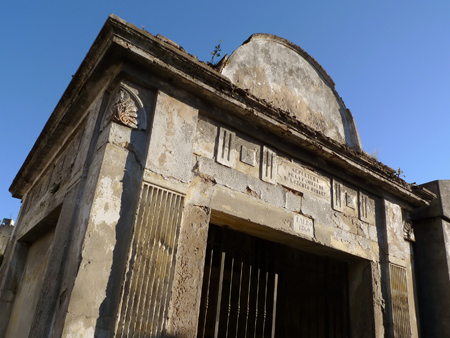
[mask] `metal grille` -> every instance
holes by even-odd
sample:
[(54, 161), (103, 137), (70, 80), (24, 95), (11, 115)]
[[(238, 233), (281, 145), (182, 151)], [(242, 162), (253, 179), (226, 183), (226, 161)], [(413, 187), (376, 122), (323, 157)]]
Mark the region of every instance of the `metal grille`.
[(278, 244), (234, 231), (225, 227), (210, 225), (204, 275), (198, 333), (198, 337), (349, 337), (348, 320), (347, 267), (346, 263), (338, 262), (322, 257), (309, 254)]
[(408, 302), (407, 283), (406, 270), (405, 268), (390, 264), (390, 278), (391, 288), (392, 306), (394, 329), (394, 338), (410, 338), (411, 334)]
[(173, 278), (175, 254), (184, 197), (176, 193), (144, 183), (143, 189), (132, 241), (130, 256), (117, 327), (117, 337), (159, 337), (163, 329), (168, 297)]

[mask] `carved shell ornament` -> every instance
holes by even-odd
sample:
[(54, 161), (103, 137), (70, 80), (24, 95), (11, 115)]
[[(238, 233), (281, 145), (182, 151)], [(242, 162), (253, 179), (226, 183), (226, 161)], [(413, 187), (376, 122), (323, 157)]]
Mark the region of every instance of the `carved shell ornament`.
[(117, 92), (115, 103), (112, 107), (112, 112), (113, 120), (131, 128), (136, 129), (145, 129), (145, 126), (142, 126), (142, 123), (139, 118), (138, 112), (139, 108), (137, 106), (135, 102), (127, 91), (122, 88)]
[(403, 226), (403, 235), (405, 240), (414, 242), (415, 240), (414, 227), (413, 229), (412, 225), (410, 221), (404, 221)]

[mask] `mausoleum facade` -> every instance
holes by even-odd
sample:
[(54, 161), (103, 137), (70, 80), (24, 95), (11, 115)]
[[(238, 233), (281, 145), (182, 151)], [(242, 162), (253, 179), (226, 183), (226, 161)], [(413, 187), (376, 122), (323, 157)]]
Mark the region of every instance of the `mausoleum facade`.
[(205, 64), (162, 35), (154, 36), (111, 15), (72, 80), (9, 189), (15, 198), (22, 198), (22, 208), (0, 272), (0, 337), (347, 337), (443, 337), (450, 332), (450, 321), (440, 313), (450, 302), (448, 261), (450, 209), (448, 199), (449, 181), (437, 181), (421, 186), (407, 184), (393, 170), (364, 153), (355, 121), (335, 89), (335, 83), (315, 59), (293, 43), (269, 34), (254, 34), (231, 55), (215, 65)]

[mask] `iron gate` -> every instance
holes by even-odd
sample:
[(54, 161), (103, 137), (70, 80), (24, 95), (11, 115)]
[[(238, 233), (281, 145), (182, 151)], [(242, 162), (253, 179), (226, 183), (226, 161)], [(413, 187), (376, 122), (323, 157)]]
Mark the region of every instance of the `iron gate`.
[(332, 337), (349, 337), (347, 264), (323, 257), (310, 254), (279, 244), (241, 233), (225, 227), (210, 225), (202, 291), (198, 336), (203, 337)]

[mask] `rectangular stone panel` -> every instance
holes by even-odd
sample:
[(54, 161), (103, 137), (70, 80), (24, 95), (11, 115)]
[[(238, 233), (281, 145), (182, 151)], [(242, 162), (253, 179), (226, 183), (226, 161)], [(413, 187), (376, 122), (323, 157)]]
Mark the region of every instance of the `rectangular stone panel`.
[[(198, 110), (161, 91), (158, 94), (154, 112), (149, 148), (145, 167), (164, 176), (186, 181), (188, 180), (191, 173), (191, 169), (194, 137), (196, 129)], [(134, 146), (137, 154), (141, 151), (135, 142)]]
[(376, 219), (375, 200), (366, 194), (362, 192), (359, 192), (359, 216), (360, 220), (368, 223), (374, 225), (376, 221)]
[(234, 167), (235, 159), (234, 155), (235, 141), (235, 133), (228, 130), (220, 126), (219, 131), (219, 137), (218, 141), (217, 154), (216, 158), (217, 162), (228, 167)]
[(333, 209), (344, 213), (349, 216), (358, 217), (358, 192), (355, 190), (340, 182), (333, 178)]
[(409, 242), (405, 240), (404, 235), (404, 224), (405, 220), (404, 218), (406, 215), (399, 204), (395, 203), (385, 200), (385, 209), (387, 239), (389, 256), (389, 258), (395, 262), (400, 263), (401, 261), (405, 261), (410, 253), (411, 247)]
[(275, 152), (264, 146), (263, 147), (261, 165), (261, 179), (266, 182), (274, 184), (278, 183), (277, 182), (277, 156)]
[(240, 161), (254, 167), (255, 165), (256, 167), (256, 152), (254, 149), (250, 149), (242, 145), (241, 148), (240, 157)]
[(333, 180), (333, 197), (332, 201), (333, 205), (333, 209), (339, 211), (343, 212), (344, 208), (344, 203), (343, 198), (344, 192), (343, 185), (339, 182), (335, 180)]
[(329, 179), (301, 166), (301, 165), (285, 161), (282, 161), (278, 166), (278, 182), (283, 185), (294, 190), (307, 194), (311, 194), (325, 199), (330, 201), (330, 181)]

